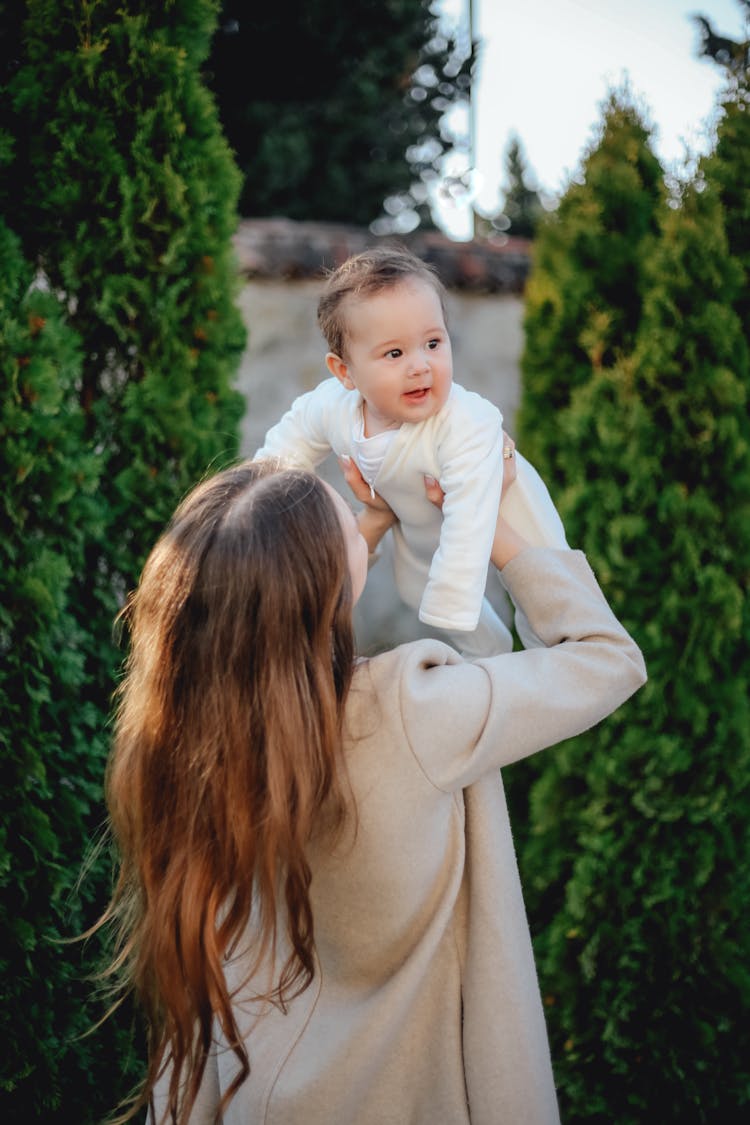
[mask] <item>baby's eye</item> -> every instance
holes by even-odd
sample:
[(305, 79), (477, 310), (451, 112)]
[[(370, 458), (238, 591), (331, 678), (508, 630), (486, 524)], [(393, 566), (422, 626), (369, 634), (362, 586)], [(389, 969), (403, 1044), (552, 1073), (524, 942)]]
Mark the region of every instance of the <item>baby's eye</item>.
[(402, 353), (400, 349), (394, 348), (385, 353), (387, 358), (395, 359), (400, 357)]
[(440, 346), (441, 340), (437, 338), (428, 341), (427, 347), (431, 350), (434, 350)]

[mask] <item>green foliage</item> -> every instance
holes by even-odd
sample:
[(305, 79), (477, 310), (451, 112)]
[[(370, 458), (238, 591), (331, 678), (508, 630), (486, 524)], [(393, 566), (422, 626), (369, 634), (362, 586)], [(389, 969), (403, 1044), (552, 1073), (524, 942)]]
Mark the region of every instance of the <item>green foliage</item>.
[(701, 55), (723, 68), (726, 78), (726, 87), (719, 110), (716, 144), (712, 153), (702, 163), (701, 174), (708, 189), (717, 191), (723, 207), (729, 250), (744, 272), (744, 279), (735, 298), (735, 308), (744, 327), (746, 335), (750, 334), (750, 37), (750, 0), (738, 0), (743, 12), (745, 39), (735, 40), (719, 35), (705, 16), (692, 16), (702, 31)]
[(701, 32), (701, 42), (700, 55), (710, 59), (725, 69), (727, 73), (741, 78), (746, 75), (750, 64), (750, 40), (747, 36), (750, 25), (750, 0), (738, 0), (744, 19), (746, 38), (742, 40), (735, 40), (718, 34), (710, 20), (703, 15), (693, 14), (692, 18)]
[(724, 210), (729, 251), (744, 271), (744, 279), (735, 299), (735, 308), (745, 329), (746, 334), (750, 335), (750, 85), (746, 71), (743, 76), (731, 82), (720, 109), (721, 114), (717, 128), (717, 142), (713, 152), (703, 164), (702, 171), (709, 189), (717, 191)]
[(437, 175), (436, 166), (453, 144), (439, 124), (448, 107), (468, 97), (473, 53), (461, 50), (439, 32), (431, 0), (356, 0), (343, 4), (326, 0), (298, 0), (279, 6), (254, 6), (251, 16), (238, 0), (225, 0), (208, 67), (208, 79), (217, 96), (222, 123), (245, 178), (240, 205), (243, 215), (273, 215), (368, 225), (381, 216), (386, 197), (395, 211), (417, 210), (426, 222), (430, 211), (424, 205), (426, 182)]
[(642, 311), (644, 268), (652, 249), (657, 227), (657, 213), (664, 195), (663, 173), (649, 143), (649, 132), (637, 108), (625, 94), (612, 94), (605, 107), (601, 132), (584, 159), (580, 176), (570, 184), (556, 211), (545, 216), (538, 227), (531, 274), (526, 288), (524, 322), (525, 344), (521, 362), (524, 392), (518, 415), (519, 442), (547, 482), (554, 497), (566, 481), (565, 445), (545, 421), (565, 408), (576, 387), (586, 382), (594, 369), (612, 365), (615, 359), (631, 349)]
[(641, 305), (631, 353), (590, 365), (588, 377), (572, 387), (566, 409), (550, 412), (539, 441), (554, 433), (567, 469), (558, 502), (571, 542), (584, 548), (617, 614), (639, 641), (650, 669), (648, 685), (604, 724), (545, 755), (531, 795), (530, 821), (520, 855), (532, 923), (564, 1121), (732, 1122), (746, 1113), (750, 1094), (750, 1036), (746, 1016), (750, 999), (750, 948), (745, 916), (750, 887), (750, 604), (750, 436), (748, 347), (734, 305), (743, 277), (730, 255), (716, 191), (686, 188), (679, 207), (664, 209), (658, 242), (642, 267)]
[[(13, 166), (12, 185), (23, 184), (23, 195), (10, 191), (7, 205), (30, 253), (40, 260), (52, 284), (71, 296), (71, 321), (84, 343), (81, 402), (87, 417), (87, 437), (106, 457), (101, 489), (108, 517), (87, 548), (86, 577), (79, 592), (84, 620), (100, 622), (94, 661), (99, 664), (104, 625), (139, 572), (145, 553), (180, 497), (207, 468), (231, 460), (237, 453), (237, 424), (243, 405), (228, 383), (244, 343), (244, 329), (235, 303), (236, 279), (230, 241), (235, 225), (239, 177), (220, 131), (212, 99), (201, 83), (199, 69), (208, 49), (216, 15), (212, 0), (163, 7), (105, 0), (83, 7), (71, 0), (49, 4), (31, 3), (24, 33), (26, 59), (9, 84), (16, 136), (30, 137), (28, 148)], [(97, 690), (99, 700), (110, 682), (109, 670)]]
[(240, 397), (228, 389), (228, 377), (244, 343), (244, 332), (234, 300), (234, 270), (230, 244), (235, 225), (239, 178), (218, 126), (213, 100), (202, 85), (198, 70), (209, 44), (216, 12), (210, 0), (165, 7), (103, 0), (84, 7), (70, 0), (31, 5), (25, 40), (29, 62), (15, 75), (10, 87), (19, 134), (22, 121), (32, 137), (27, 167), (14, 167), (14, 180), (26, 172), (36, 190), (25, 190), (12, 213), (29, 251), (41, 257), (51, 283), (76, 298), (71, 319), (85, 343), (82, 398), (91, 436), (107, 446), (106, 484), (113, 523), (118, 528), (126, 511), (132, 517), (132, 496), (138, 495), (144, 526), (129, 525), (117, 546), (115, 569), (130, 578), (137, 572), (145, 549), (170, 513), (175, 500), (216, 457), (230, 459), (236, 452), (236, 424), (241, 412)]
[(0, 851), (0, 973), (5, 987), (0, 1017), (4, 1049), (0, 1073), (0, 1112), (5, 1121), (53, 1120), (63, 1089), (86, 1089), (89, 1074), (116, 1052), (126, 1073), (127, 1045), (112, 1027), (69, 1054), (69, 1044), (89, 1028), (97, 1014), (88, 1000), (81, 951), (58, 944), (86, 925), (86, 903), (72, 894), (85, 841), (101, 817), (101, 766), (104, 752), (100, 713), (87, 702), (86, 636), (74, 602), (75, 581), (83, 573), (87, 536), (102, 522), (98, 495), (103, 459), (84, 442), (85, 420), (78, 401), (81, 366), (81, 339), (69, 327), (57, 296), (33, 284), (34, 272), (22, 256), (18, 241), (0, 221), (0, 458), (3, 486), (0, 546), (0, 760), (2, 764)]
[(33, 0), (12, 6), (15, 19), (0, 51), (0, 173), (0, 208), (23, 245), (3, 227), (0, 266), (3, 399), (2, 454), (5, 471), (2, 616), (0, 620), (0, 736), (5, 783), (0, 872), (4, 883), (3, 954), (5, 1042), (0, 1112), (6, 1121), (94, 1122), (112, 1108), (141, 1065), (128, 1011), (89, 1038), (79, 1038), (104, 1013), (85, 977), (98, 965), (98, 944), (58, 944), (92, 924), (108, 898), (110, 871), (102, 858), (76, 894), (72, 891), (84, 857), (103, 819), (102, 784), (112, 694), (122, 656), (113, 639), (113, 620), (151, 545), (181, 496), (198, 478), (236, 458), (243, 401), (230, 385), (246, 337), (235, 299), (238, 281), (231, 249), (240, 179), (200, 74), (215, 26), (218, 0), (191, 0), (155, 5), (135, 0)]
[(478, 218), (477, 228), (479, 234), (490, 236), (496, 231), (506, 231), (512, 236), (530, 239), (534, 237), (538, 224), (545, 212), (532, 175), (528, 168), (524, 151), (519, 137), (513, 134), (507, 148), (505, 160), (505, 179), (504, 198), (502, 210), (488, 219)]
[(518, 137), (512, 137), (506, 155), (506, 185), (503, 212), (510, 222), (509, 229), (510, 234), (521, 237), (532, 238), (543, 213), (543, 209), (539, 195), (535, 188), (526, 164), (525, 156)]

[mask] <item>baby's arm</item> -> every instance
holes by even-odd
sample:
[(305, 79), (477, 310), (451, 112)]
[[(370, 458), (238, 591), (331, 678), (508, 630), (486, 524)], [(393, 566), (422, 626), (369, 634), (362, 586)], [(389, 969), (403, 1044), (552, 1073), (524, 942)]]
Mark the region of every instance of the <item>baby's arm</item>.
[(314, 470), (332, 450), (331, 433), (332, 405), (329, 384), (336, 381), (327, 380), (311, 391), (296, 398), (281, 420), (266, 433), (263, 445), (254, 453), (254, 459), (269, 457), (284, 459), (302, 468)]
[(428, 580), (420, 606), (419, 617), (423, 622), (437, 627), (470, 631), (476, 628), (484, 595), (494, 527), (502, 488), (503, 443), (502, 414), (484, 399), (473, 403), (470, 411), (456, 415), (441, 436), (438, 451), (441, 466), (439, 482), (444, 493), (442, 525), (439, 544), (431, 563)]

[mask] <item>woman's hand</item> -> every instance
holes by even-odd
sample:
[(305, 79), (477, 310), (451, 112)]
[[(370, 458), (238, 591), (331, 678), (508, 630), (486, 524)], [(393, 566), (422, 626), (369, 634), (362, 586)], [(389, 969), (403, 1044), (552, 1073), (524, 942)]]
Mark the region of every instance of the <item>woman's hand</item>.
[(356, 514), (360, 532), (367, 543), (370, 556), (374, 553), (382, 537), (397, 520), (397, 518), (388, 504), (379, 494), (373, 491), (364, 479), (357, 465), (351, 457), (343, 455), (337, 459), (345, 480), (355, 497), (364, 507)]
[[(524, 548), (530, 544), (514, 530), (498, 512), (495, 534), (490, 557), (494, 565), (500, 569)], [(503, 481), (500, 504), (516, 478), (515, 442), (503, 429)], [(443, 507), (444, 493), (438, 482), (433, 477), (424, 476), (425, 489), (428, 499), (439, 508)]]
[[(508, 488), (514, 483), (516, 476), (515, 442), (503, 429), (503, 481), (501, 493), (501, 502), (505, 498)], [(444, 493), (439, 483), (432, 476), (424, 476), (424, 482), (427, 497), (436, 507), (443, 508)]]
[(347, 484), (357, 499), (365, 505), (378, 511), (393, 513), (386, 501), (376, 492), (374, 492), (364, 479), (355, 461), (347, 455), (341, 455), (337, 460)]
[(503, 429), (503, 481), (501, 493), (501, 503), (511, 485), (515, 482), (517, 473), (515, 453), (515, 442)]

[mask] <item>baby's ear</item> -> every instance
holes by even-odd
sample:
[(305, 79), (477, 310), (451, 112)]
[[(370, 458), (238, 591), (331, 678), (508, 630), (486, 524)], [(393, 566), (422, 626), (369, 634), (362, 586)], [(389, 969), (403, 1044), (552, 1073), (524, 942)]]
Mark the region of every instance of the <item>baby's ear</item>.
[(355, 384), (351, 378), (348, 366), (341, 357), (334, 353), (328, 352), (325, 358), (326, 365), (330, 373), (341, 382), (344, 387), (351, 390), (355, 389)]

